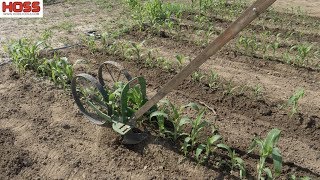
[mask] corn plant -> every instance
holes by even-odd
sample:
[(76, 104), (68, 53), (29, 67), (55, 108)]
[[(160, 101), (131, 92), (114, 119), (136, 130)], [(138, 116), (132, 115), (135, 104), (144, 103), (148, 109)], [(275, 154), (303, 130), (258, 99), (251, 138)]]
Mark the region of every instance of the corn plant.
[(287, 179), (292, 180), (311, 180), (311, 178), (307, 176), (299, 177), (294, 176), (296, 175), (292, 175)]
[(172, 71), (173, 70), (173, 66), (172, 62), (163, 57), (158, 57), (156, 60), (158, 66), (163, 69), (168, 71)]
[(193, 149), (198, 142), (200, 133), (208, 124), (208, 122), (204, 120), (203, 121), (204, 112), (205, 114), (205, 109), (201, 109), (203, 110), (199, 110), (198, 114), (195, 120), (191, 122), (192, 130), (191, 128), (190, 136), (191, 148)]
[(209, 76), (208, 74), (208, 83), (209, 87), (214, 89), (218, 87), (218, 85), (219, 75), (212, 70), (211, 71)]
[[(161, 116), (164, 117), (168, 117), (168, 119), (171, 123), (173, 127), (172, 130), (173, 131), (165, 130), (164, 132), (175, 141), (182, 136), (186, 136), (188, 134), (184, 133), (183, 132), (183, 128), (186, 124), (190, 124), (191, 122), (190, 118), (186, 117), (188, 116), (183, 116), (183, 112), (186, 108), (190, 108), (195, 110), (198, 111), (199, 109), (199, 107), (194, 103), (189, 103), (188, 105), (182, 106), (179, 108), (177, 107), (169, 101), (167, 100), (162, 101), (163, 105), (162, 106), (162, 110), (157, 112), (153, 113), (153, 116), (157, 116), (157, 117)], [(165, 112), (168, 115), (164, 115)]]
[(83, 41), (88, 48), (89, 50), (92, 54), (96, 52), (97, 50), (97, 45), (95, 39), (95, 37), (93, 36), (88, 36), (90, 37), (85, 37), (84, 36)]
[(293, 50), (297, 51), (297, 54), (295, 60), (295, 64), (300, 65), (308, 64), (308, 60), (307, 57), (309, 54), (313, 46), (308, 44), (299, 44), (294, 46), (289, 50), (291, 51), (295, 51)]
[(230, 166), (230, 168), (232, 171), (236, 168), (240, 169), (239, 170), (239, 174), (241, 179), (245, 177), (246, 175), (246, 171), (245, 167), (244, 162), (241, 158), (237, 156), (236, 152), (230, 148), (230, 147), (226, 145), (221, 143), (222, 144), (217, 144), (217, 147), (221, 148), (225, 150), (227, 150), (229, 158), (231, 163), (227, 163), (228, 166)]
[(261, 85), (260, 84), (256, 84), (258, 85), (255, 85), (253, 89), (255, 97), (258, 99), (262, 96), (262, 91), (263, 89)]
[(156, 117), (157, 120), (156, 121), (158, 126), (159, 132), (161, 137), (165, 137), (166, 135), (169, 131), (166, 129), (165, 124), (165, 119), (168, 119), (168, 114), (163, 111), (156, 111), (150, 114), (150, 121), (152, 121), (152, 118), (155, 117)]
[(251, 53), (253, 53), (258, 50), (259, 45), (257, 41), (256, 37), (252, 37), (240, 36), (240, 38), (239, 38), (237, 43), (237, 47), (240, 49), (241, 46), (244, 47), (246, 55), (247, 54), (249, 54), (249, 50), (251, 50)]
[(281, 33), (278, 33), (276, 36), (275, 40), (269, 45), (267, 46), (272, 49), (273, 55), (274, 57), (276, 53), (276, 51), (280, 46), (280, 42), (279, 44)]
[(223, 91), (223, 95), (227, 95), (227, 96), (235, 94), (234, 93), (234, 91), (238, 88), (235, 86), (233, 86), (232, 80), (229, 80), (228, 83), (227, 83), (225, 88), (224, 89), (226, 90)]
[[(267, 135), (267, 136), (264, 140), (257, 137), (254, 138), (249, 149), (248, 153), (252, 152), (257, 146), (259, 147), (259, 151), (260, 159), (259, 163), (257, 166), (258, 176), (258, 180), (263, 179), (263, 173), (265, 173), (268, 178), (271, 179), (278, 177), (280, 175), (282, 167), (282, 156), (281, 156), (279, 148), (277, 147), (278, 139), (279, 141), (281, 131), (277, 129), (272, 129)], [(274, 174), (272, 172), (268, 167), (265, 167), (265, 163), (267, 158), (269, 157), (271, 156), (273, 160), (273, 164)]]
[(304, 89), (300, 89), (296, 91), (289, 99), (285, 106), (286, 107), (291, 107), (290, 116), (291, 118), (294, 114), (298, 113), (298, 101), (302, 98), (304, 97), (305, 93)]
[[(196, 150), (195, 156), (197, 161), (200, 163), (206, 161), (204, 160), (208, 160), (210, 156), (214, 151), (217, 147), (216, 144), (217, 144), (220, 139), (221, 141), (221, 136), (218, 134), (217, 134), (214, 132), (212, 136), (208, 137), (206, 144), (199, 144)], [(204, 153), (204, 156), (201, 157), (201, 154)]]
[(191, 77), (193, 81), (201, 82), (203, 78), (204, 80), (205, 76), (205, 75), (199, 71), (195, 71), (191, 76)]
[(73, 76), (73, 67), (68, 61), (66, 57), (60, 57), (56, 55), (55, 54), (54, 58), (49, 60), (45, 59), (43, 60), (42, 64), (39, 65), (37, 69), (37, 72), (43, 76), (48, 76), (54, 83), (58, 85), (62, 85), (65, 89), (69, 83), (70, 84), (71, 81)]
[(144, 42), (144, 41), (138, 44), (136, 43), (132, 43), (133, 51), (137, 57), (137, 61), (138, 59), (140, 61), (142, 58), (142, 49)]
[(181, 54), (178, 54), (174, 57), (176, 57), (176, 60), (178, 64), (178, 68), (181, 70), (183, 67), (186, 61), (186, 57), (185, 56)]
[(27, 39), (22, 39), (13, 42), (9, 45), (8, 50), (9, 54), (12, 59), (13, 63), (19, 71), (21, 73), (22, 73), (27, 69), (29, 69), (36, 70), (39, 65), (39, 57), (40, 47), (45, 43), (42, 41), (40, 41), (33, 43)]

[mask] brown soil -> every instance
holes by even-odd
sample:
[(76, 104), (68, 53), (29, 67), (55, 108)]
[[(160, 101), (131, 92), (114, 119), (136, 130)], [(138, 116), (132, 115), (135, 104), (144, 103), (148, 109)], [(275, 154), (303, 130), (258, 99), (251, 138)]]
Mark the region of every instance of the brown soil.
[[(15, 71), (10, 64), (4, 65), (0, 64), (1, 75), (0, 80), (0, 131), (0, 179), (214, 179), (237, 179), (237, 172), (230, 173), (224, 168), (217, 169), (210, 166), (197, 165), (192, 158), (184, 158), (175, 144), (150, 134), (146, 141), (136, 146), (125, 146), (120, 144), (118, 135), (108, 128), (96, 126), (90, 123), (79, 113), (70, 93), (55, 87), (52, 83), (29, 72), (22, 76)], [(295, 67), (276, 61), (266, 61), (258, 57), (250, 57), (235, 51), (228, 46), (200, 68), (206, 73), (213, 69), (224, 79), (230, 80), (237, 85), (262, 85), (264, 89), (264, 97), (256, 100), (251, 93), (241, 93), (225, 97), (223, 89), (211, 90), (205, 82), (195, 82), (188, 78), (174, 91), (167, 98), (178, 104), (197, 102), (212, 108), (217, 113), (209, 112), (205, 116), (213, 121), (226, 141), (246, 162), (246, 166), (249, 171), (249, 177), (255, 176), (255, 170), (259, 157), (255, 154), (245, 154), (254, 135), (265, 136), (270, 129), (277, 128), (282, 130), (279, 146), (284, 157), (283, 180), (288, 174), (306, 175), (315, 179), (320, 178), (320, 98), (320, 74), (319, 70)], [(96, 10), (97, 5), (60, 3), (55, 6), (48, 6), (44, 20), (2, 20), (0, 44), (5, 45), (9, 39), (25, 36), (37, 36), (37, 32), (47, 28), (53, 28), (55, 40), (52, 45), (57, 46), (78, 42), (80, 33), (93, 29), (105, 29), (104, 25), (114, 26), (121, 13), (117, 7), (122, 5), (114, 3), (111, 10), (107, 11), (111, 16), (105, 16), (106, 10), (97, 9), (97, 13), (80, 12), (76, 9)], [(117, 57), (97, 53), (93, 55), (85, 49), (69, 49), (62, 52), (73, 62), (79, 59), (86, 59), (91, 65), (77, 68), (77, 73), (85, 71), (96, 75), (98, 64), (109, 59), (122, 63), (133, 76), (144, 76), (147, 81), (149, 94), (153, 94), (175, 74), (164, 71), (158, 68), (146, 68), (142, 62), (129, 62)], [(147, 39), (145, 46), (159, 49), (160, 53), (165, 57), (173, 58), (177, 52), (193, 58), (203, 49), (189, 41), (177, 40), (151, 35), (146, 32), (137, 32), (131, 29), (122, 39), (140, 42)], [(290, 119), (287, 111), (277, 108), (299, 87), (306, 89), (306, 95), (301, 101), (301, 113)], [(66, 10), (72, 14), (68, 19), (74, 26), (70, 33), (55, 25), (65, 22)], [(319, 32), (311, 32), (296, 41), (319, 42)], [(312, 14), (319, 17), (317, 2), (318, 1), (303, 1)], [(230, 22), (215, 20), (218, 26), (223, 29)], [(284, 33), (284, 29), (267, 27), (272, 31)], [(12, 33), (22, 23), (26, 26), (20, 31)], [(259, 25), (251, 25), (251, 29), (259, 31)], [(280, 1), (275, 6), (281, 6), (289, 2)], [(34, 24), (44, 24), (44, 27), (35, 27)], [(0, 52), (4, 58), (8, 55)], [(25, 29), (33, 29), (27, 33)], [(291, 1), (300, 4), (303, 2)]]

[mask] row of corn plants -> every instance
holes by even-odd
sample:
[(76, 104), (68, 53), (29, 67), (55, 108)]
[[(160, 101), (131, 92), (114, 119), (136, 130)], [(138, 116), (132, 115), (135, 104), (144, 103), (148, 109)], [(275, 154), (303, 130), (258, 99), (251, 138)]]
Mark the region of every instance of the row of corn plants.
[(73, 67), (66, 57), (61, 57), (55, 54), (53, 57), (49, 59), (40, 57), (40, 51), (48, 48), (45, 38), (44, 40), (34, 42), (25, 38), (19, 40), (11, 42), (9, 46), (7, 46), (6, 50), (9, 54), (15, 67), (16, 67), (19, 72), (23, 74), (26, 70), (31, 70), (37, 73), (38, 75), (49, 78), (51, 80), (56, 84), (65, 88), (69, 85), (72, 79), (73, 75)]

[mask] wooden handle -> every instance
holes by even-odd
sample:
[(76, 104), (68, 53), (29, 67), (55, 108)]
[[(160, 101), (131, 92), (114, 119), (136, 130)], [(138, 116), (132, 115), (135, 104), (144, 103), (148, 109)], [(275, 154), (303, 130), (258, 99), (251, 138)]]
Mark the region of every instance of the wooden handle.
[(174, 76), (172, 80), (165, 84), (163, 88), (158, 91), (156, 95), (155, 95), (138, 110), (135, 114), (133, 118), (135, 120), (139, 118), (153, 106), (157, 103), (164, 97), (181, 83), (184, 79), (190, 75), (202, 65), (206, 61), (213, 55), (216, 53), (226, 44), (232, 39), (242, 30), (248, 25), (263, 12), (277, 0), (258, 0), (243, 12), (239, 18), (235, 21), (221, 34), (211, 43), (192, 61), (185, 67), (181, 71), (181, 72)]

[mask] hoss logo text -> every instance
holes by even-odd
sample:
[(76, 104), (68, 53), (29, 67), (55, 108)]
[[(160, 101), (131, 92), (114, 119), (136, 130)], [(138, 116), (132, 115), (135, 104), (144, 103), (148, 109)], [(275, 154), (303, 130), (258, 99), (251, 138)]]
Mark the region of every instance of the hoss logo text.
[(7, 2), (2, 2), (2, 12), (40, 12), (41, 8), (40, 7), (40, 3), (39, 1), (29, 2), (31, 1), (27, 1), (25, 2), (11, 2), (5, 3)]
[(39, 17), (43, 17), (43, 0), (0, 0), (0, 19), (1, 17), (10, 18), (20, 18)]

